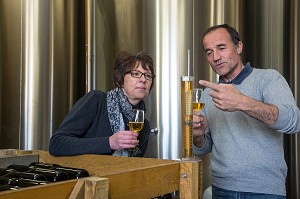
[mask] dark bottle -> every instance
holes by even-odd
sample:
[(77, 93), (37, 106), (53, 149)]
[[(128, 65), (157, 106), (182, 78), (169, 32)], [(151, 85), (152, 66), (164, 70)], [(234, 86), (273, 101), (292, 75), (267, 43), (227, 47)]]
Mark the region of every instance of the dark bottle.
[(76, 179), (84, 177), (88, 177), (89, 175), (88, 171), (84, 169), (80, 169), (68, 167), (56, 167), (55, 170), (62, 171), (66, 172), (67, 173), (69, 178), (72, 179)]
[(2, 177), (1, 175), (0, 180), (0, 184), (3, 185), (9, 185), (12, 181), (16, 180), (16, 178)]
[(68, 175), (69, 179), (76, 179), (84, 177), (88, 177), (89, 175), (88, 171), (84, 169), (80, 169), (76, 168), (68, 167), (61, 166), (57, 164), (53, 164), (40, 162), (32, 162), (30, 165), (30, 166), (42, 168), (47, 169), (57, 170), (66, 172)]
[(7, 166), (7, 169), (11, 169), (21, 172), (28, 172), (32, 170), (33, 168), (29, 166), (23, 165), (12, 164), (12, 165)]
[(42, 168), (47, 169), (55, 169), (56, 167), (60, 167), (60, 165), (47, 163), (39, 162), (32, 162), (30, 165), (30, 166)]
[(22, 187), (27, 187), (39, 185), (44, 185), (49, 183), (46, 181), (41, 181), (37, 180), (27, 179), (19, 178), (21, 179), (14, 179), (9, 182), (9, 185), (13, 186)]
[(55, 182), (60, 181), (68, 180), (69, 179), (67, 173), (63, 171), (47, 169), (39, 168), (35, 168), (32, 172), (44, 175), (47, 179), (49, 181)]
[(38, 173), (24, 172), (11, 172), (5, 175), (5, 177), (21, 178), (32, 179), (34, 180), (47, 181), (47, 177), (43, 175)]
[(16, 190), (20, 188), (18, 187), (7, 185), (0, 185), (0, 191), (14, 190)]
[(53, 164), (41, 162), (33, 162), (29, 165), (32, 167), (36, 167), (45, 169), (49, 169), (54, 170), (66, 172), (68, 174), (68, 178), (71, 179), (76, 179), (89, 176), (89, 174), (87, 170), (83, 169), (74, 168), (70, 167), (64, 167), (57, 164)]
[(15, 171), (16, 170), (4, 168), (0, 168), (0, 176), (3, 176), (11, 172)]

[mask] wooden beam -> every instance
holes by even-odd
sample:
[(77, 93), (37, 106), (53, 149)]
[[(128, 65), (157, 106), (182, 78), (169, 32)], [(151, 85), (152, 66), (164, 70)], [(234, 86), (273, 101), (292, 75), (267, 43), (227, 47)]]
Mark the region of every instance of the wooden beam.
[(194, 198), (192, 199), (202, 198), (202, 179), (200, 175), (200, 172), (202, 172), (202, 165), (201, 161), (197, 160), (188, 160), (184, 161), (181, 161), (180, 166), (180, 190), (179, 195), (180, 193), (180, 199), (189, 199)]
[(3, 199), (31, 199), (35, 198), (52, 199), (59, 199), (68, 198), (74, 187), (77, 181), (78, 180), (68, 180), (70, 181), (65, 181), (52, 183), (45, 185), (40, 185), (26, 188), (18, 189), (20, 190), (6, 191), (0, 192), (0, 198)]
[(108, 199), (109, 180), (107, 178), (93, 177), (89, 177), (84, 180), (85, 184), (85, 199)]
[(179, 190), (179, 164), (172, 165), (165, 165), (148, 168), (137, 170), (129, 171), (122, 173), (112, 175), (104, 176), (109, 178), (109, 194), (112, 199), (117, 199), (148, 198), (153, 198), (159, 196)]
[(61, 199), (65, 198), (74, 199), (97, 199), (99, 198), (104, 199), (108, 199), (108, 178), (103, 178), (91, 176), (91, 177), (82, 178), (78, 180), (73, 180), (51, 183), (46, 185), (42, 185), (25, 188), (18, 190), (8, 191), (4, 191), (0, 193), (0, 198), (3, 199), (16, 199), (14, 198), (23, 199), (41, 198), (46, 199)]

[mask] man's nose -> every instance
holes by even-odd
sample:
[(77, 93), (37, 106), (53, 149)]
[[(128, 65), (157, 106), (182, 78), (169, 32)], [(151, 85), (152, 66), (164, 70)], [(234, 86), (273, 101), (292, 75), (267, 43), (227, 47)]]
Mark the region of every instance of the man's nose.
[(220, 57), (221, 57), (219, 52), (218, 51), (214, 51), (213, 54), (213, 60), (216, 61), (220, 59)]

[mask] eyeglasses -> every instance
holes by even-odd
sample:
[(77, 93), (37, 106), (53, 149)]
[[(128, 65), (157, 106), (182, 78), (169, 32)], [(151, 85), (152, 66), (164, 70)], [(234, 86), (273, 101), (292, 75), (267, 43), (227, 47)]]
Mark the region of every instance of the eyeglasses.
[(136, 70), (132, 70), (130, 73), (132, 77), (136, 78), (140, 78), (143, 74), (146, 80), (153, 80), (155, 77), (155, 75), (151, 73), (143, 73), (140, 71)]

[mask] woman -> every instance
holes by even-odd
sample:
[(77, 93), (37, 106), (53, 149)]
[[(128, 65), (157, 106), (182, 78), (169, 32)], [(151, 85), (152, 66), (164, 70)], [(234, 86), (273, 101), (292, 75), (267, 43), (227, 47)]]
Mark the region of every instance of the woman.
[(106, 93), (99, 91), (91, 91), (84, 96), (75, 104), (50, 140), (49, 149), (49, 153), (55, 156), (89, 154), (101, 154), (119, 156), (136, 156), (140, 157), (144, 156), (147, 147), (150, 130), (149, 121), (145, 119), (143, 129), (138, 133), (129, 130), (128, 123), (134, 109), (141, 109), (145, 110), (145, 105), (143, 100), (149, 93), (153, 85), (155, 77), (152, 58), (148, 55), (144, 53), (133, 55), (126, 52), (122, 52), (117, 59), (115, 63), (113, 77), (116, 88)]

